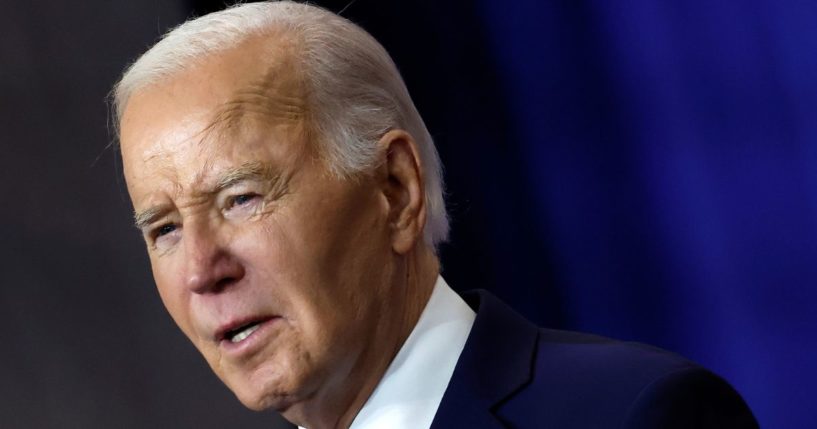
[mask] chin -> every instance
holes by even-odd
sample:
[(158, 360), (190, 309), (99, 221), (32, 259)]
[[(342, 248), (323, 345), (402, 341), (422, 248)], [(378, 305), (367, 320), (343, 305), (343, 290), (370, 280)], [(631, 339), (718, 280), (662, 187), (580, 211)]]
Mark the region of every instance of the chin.
[(257, 389), (257, 386), (246, 386), (246, 389), (232, 389), (238, 400), (246, 407), (255, 411), (262, 411), (272, 409), (280, 412), (288, 408), (293, 402), (293, 395), (286, 393), (273, 390), (269, 391), (265, 389)]
[(260, 411), (271, 409), (281, 412), (287, 409), (295, 402), (298, 395), (295, 381), (275, 371), (260, 371), (248, 377), (244, 374), (234, 374), (232, 379), (226, 383), (243, 405), (251, 410)]
[(292, 403), (288, 396), (282, 396), (278, 395), (272, 396), (262, 396), (244, 397), (236, 395), (237, 397), (242, 404), (247, 408), (254, 411), (263, 411), (271, 409), (281, 412), (287, 409)]

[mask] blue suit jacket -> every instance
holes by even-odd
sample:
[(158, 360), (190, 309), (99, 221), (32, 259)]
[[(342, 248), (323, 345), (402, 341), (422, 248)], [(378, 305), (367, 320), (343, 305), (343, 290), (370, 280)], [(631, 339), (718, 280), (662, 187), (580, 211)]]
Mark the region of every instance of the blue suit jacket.
[(433, 422), (432, 429), (477, 428), (757, 428), (757, 423), (741, 397), (722, 379), (703, 368), (677, 355), (645, 345), (620, 342), (592, 335), (537, 328), (486, 291), (473, 291), (462, 296), (477, 313), (473, 327)]

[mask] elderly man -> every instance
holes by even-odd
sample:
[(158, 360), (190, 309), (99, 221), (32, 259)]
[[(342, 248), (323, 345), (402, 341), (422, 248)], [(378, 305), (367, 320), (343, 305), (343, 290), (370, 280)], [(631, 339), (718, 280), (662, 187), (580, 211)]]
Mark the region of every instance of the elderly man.
[(447, 238), (448, 225), (444, 206), (440, 165), (433, 143), (389, 55), (370, 35), (345, 19), (314, 6), (283, 2), (246, 4), (187, 22), (169, 33), (128, 69), (114, 91), (124, 171), (138, 226), (143, 232), (159, 294), (174, 320), (240, 402), (255, 410), (274, 408), (293, 423), (310, 428), (593, 427), (755, 427), (754, 420), (742, 400), (724, 381), (682, 358), (659, 350), (574, 333), (540, 330), (484, 292), (458, 297), (440, 276), (436, 246)]

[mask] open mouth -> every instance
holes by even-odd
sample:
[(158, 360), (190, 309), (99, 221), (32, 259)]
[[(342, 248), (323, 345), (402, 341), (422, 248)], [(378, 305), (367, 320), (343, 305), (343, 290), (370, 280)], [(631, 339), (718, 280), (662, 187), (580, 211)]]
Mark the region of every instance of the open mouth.
[(237, 325), (231, 329), (226, 329), (216, 336), (219, 340), (235, 344), (241, 343), (251, 336), (257, 330), (264, 326), (264, 324), (275, 317), (262, 317), (251, 320), (247, 320)]
[(261, 326), (262, 320), (257, 320), (241, 326), (233, 330), (227, 331), (224, 336), (224, 339), (229, 341), (233, 343), (239, 343), (247, 338)]

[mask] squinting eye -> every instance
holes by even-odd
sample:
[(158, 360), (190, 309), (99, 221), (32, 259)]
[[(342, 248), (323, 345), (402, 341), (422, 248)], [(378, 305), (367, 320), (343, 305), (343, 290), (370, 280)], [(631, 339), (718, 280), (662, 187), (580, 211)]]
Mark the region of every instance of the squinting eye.
[(246, 204), (259, 196), (256, 194), (242, 194), (236, 196), (232, 198), (229, 205), (231, 206), (241, 206)]
[(156, 237), (157, 238), (168, 234), (176, 230), (176, 225), (172, 224), (167, 224), (158, 228), (155, 233)]

